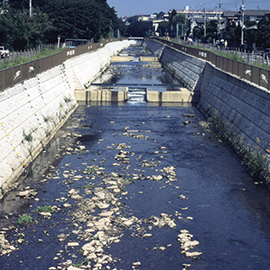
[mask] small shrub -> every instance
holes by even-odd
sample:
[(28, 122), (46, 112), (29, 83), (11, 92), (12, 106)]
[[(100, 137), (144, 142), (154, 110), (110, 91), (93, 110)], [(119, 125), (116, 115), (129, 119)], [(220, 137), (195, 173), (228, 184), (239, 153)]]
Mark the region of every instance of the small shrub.
[(32, 142), (33, 140), (32, 132), (31, 132), (28, 134), (27, 135), (25, 131), (23, 131), (23, 136), (24, 140), (28, 142)]
[(17, 224), (21, 225), (22, 224), (29, 224), (33, 223), (32, 217), (30, 215), (24, 214), (21, 216), (20, 216), (17, 222)]
[(133, 183), (137, 182), (132, 178), (127, 178), (125, 179), (132, 183)]
[(71, 98), (67, 97), (64, 97), (64, 101), (67, 103), (71, 102)]
[(95, 187), (95, 185), (94, 184), (91, 184), (83, 186), (83, 189), (89, 189), (87, 188), (91, 189)]
[(44, 206), (40, 207), (36, 210), (40, 213), (40, 212), (44, 212), (53, 213), (54, 211), (54, 209), (50, 206)]

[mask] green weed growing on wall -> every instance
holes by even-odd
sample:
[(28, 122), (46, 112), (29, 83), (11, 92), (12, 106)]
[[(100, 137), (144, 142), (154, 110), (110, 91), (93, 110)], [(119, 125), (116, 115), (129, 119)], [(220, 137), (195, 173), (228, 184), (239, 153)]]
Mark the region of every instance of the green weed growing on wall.
[(263, 155), (262, 150), (260, 146), (260, 141), (257, 137), (256, 144), (253, 148), (249, 145), (245, 144), (244, 140), (242, 135), (238, 135), (231, 131), (230, 127), (231, 123), (225, 123), (220, 116), (216, 110), (214, 115), (208, 118), (208, 122), (210, 123), (210, 127), (212, 131), (216, 133), (220, 138), (222, 138), (231, 145), (236, 152), (242, 159), (242, 163), (246, 166), (250, 173), (252, 177), (257, 178), (263, 178), (270, 174), (266, 157)]

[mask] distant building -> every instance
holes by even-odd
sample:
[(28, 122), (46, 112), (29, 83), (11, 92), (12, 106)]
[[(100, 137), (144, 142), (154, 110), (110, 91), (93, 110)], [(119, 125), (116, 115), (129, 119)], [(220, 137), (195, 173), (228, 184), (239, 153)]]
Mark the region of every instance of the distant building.
[[(190, 10), (188, 6), (187, 6), (182, 10), (176, 10), (177, 14), (181, 14), (187, 17), (187, 19), (191, 20), (192, 19), (196, 21), (204, 18), (205, 15), (207, 21), (214, 20), (218, 20), (219, 13), (222, 17), (222, 12), (205, 10), (201, 10), (193, 11), (195, 10)], [(171, 13), (171, 11), (168, 12)]]
[(157, 16), (157, 14), (151, 14), (149, 15), (142, 15), (138, 16), (138, 21), (153, 21)]
[[(245, 20), (255, 21), (257, 23), (263, 18), (267, 19), (268, 21), (270, 18), (270, 10), (244, 10), (244, 16)], [(223, 14), (224, 19), (225, 23), (225, 27), (229, 26), (229, 25), (233, 26), (232, 25), (236, 26), (240, 25), (241, 17), (242, 16), (240, 11), (224, 11)]]

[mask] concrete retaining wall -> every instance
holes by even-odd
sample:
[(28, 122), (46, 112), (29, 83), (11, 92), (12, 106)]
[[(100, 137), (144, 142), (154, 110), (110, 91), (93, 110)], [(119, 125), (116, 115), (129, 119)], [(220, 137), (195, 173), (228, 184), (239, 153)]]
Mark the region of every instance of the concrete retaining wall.
[(270, 113), (269, 109), (270, 101), (270, 92), (265, 89), (257, 87), (235, 76), (222, 71), (209, 64), (204, 61), (188, 55), (154, 41), (146, 41), (147, 47), (157, 55), (159, 55), (160, 60), (165, 67), (191, 91), (200, 92), (200, 100), (198, 105), (201, 111), (212, 116), (217, 110), (223, 121), (230, 124), (230, 128), (237, 134), (241, 134), (245, 142), (252, 146), (257, 145), (257, 137), (260, 141), (260, 146), (264, 154), (270, 158), (266, 149), (270, 149)]
[(247, 144), (253, 145), (257, 145), (257, 137), (260, 141), (260, 145), (263, 152), (267, 155), (266, 149), (270, 149), (270, 113), (269, 109), (270, 101), (270, 92), (250, 84), (233, 76), (215, 68), (211, 65), (207, 64), (202, 77), (201, 94), (201, 99), (199, 105), (201, 110), (212, 115), (217, 111), (222, 118), (224, 122), (229, 123), (232, 130), (238, 134), (242, 134), (244, 139)]
[(75, 57), (52, 69), (4, 91), (0, 93), (0, 188), (3, 193), (12, 180), (15, 180), (23, 171), (24, 167), (28, 165), (42, 150), (45, 145), (49, 142), (56, 132), (68, 118), (77, 106), (77, 104), (74, 94), (74, 89), (81, 89), (96, 77), (110, 62), (110, 57), (129, 45), (130, 41), (108, 43), (103, 49)]

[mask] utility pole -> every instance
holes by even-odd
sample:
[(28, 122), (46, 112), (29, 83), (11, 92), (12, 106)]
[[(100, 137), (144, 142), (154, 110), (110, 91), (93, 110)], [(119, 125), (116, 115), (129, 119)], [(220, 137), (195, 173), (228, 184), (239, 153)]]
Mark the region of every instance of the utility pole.
[(33, 16), (32, 15), (32, 0), (29, 0), (29, 17)]
[(242, 0), (242, 4), (240, 8), (241, 14), (242, 15), (241, 18), (241, 46), (245, 45), (244, 44), (244, 26), (245, 28), (244, 21), (244, 9), (245, 11), (244, 4), (245, 0)]
[(218, 20), (218, 37), (220, 41), (221, 39), (221, 0), (219, 0), (219, 5)]
[(191, 30), (190, 28), (191, 32), (190, 30), (191, 37), (193, 37), (193, 32), (194, 24), (193, 26), (194, 18), (193, 8), (192, 6), (192, 11), (191, 24)]
[(205, 1), (204, 3), (204, 36), (206, 36), (206, 14), (205, 5)]

